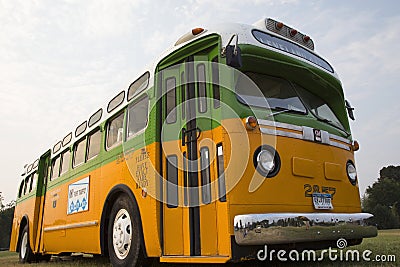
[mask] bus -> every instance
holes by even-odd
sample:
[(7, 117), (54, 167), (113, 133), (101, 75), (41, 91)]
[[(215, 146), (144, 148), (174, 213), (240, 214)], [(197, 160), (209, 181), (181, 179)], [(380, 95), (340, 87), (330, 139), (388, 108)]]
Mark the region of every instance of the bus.
[(335, 70), (328, 62), (314, 51), (314, 41), (307, 35), (277, 20), (267, 18), (250, 25), (232, 23), (217, 25), (209, 29), (195, 28), (182, 36), (126, 89), (122, 91), (24, 169), (16, 203), (10, 246), (10, 251), (18, 251), (21, 263), (50, 259), (52, 255), (66, 255), (70, 253), (84, 253), (108, 256), (113, 266), (142, 266), (157, 258), (160, 262), (179, 263), (224, 263), (256, 258), (259, 251), (265, 246), (296, 249), (333, 247), (339, 239), (350, 245), (360, 244), (364, 238), (377, 236), (377, 228), (367, 223), (372, 215), (361, 211), (357, 172), (354, 157), (359, 145), (351, 134), (349, 119), (354, 119), (353, 108), (345, 98), (341, 83)]

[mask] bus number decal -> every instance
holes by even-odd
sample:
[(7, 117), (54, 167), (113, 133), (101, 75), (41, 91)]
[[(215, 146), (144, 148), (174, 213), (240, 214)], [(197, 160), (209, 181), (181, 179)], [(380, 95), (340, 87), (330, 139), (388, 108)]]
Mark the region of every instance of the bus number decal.
[(71, 214), (84, 211), (87, 211), (89, 206), (89, 176), (87, 177), (82, 179), (76, 182), (69, 185), (68, 188), (68, 201), (67, 214)]
[(304, 191), (305, 197), (312, 197), (312, 194), (315, 193), (324, 193), (331, 194), (332, 199), (336, 192), (336, 188), (334, 187), (323, 186), (307, 184), (304, 184), (305, 193)]

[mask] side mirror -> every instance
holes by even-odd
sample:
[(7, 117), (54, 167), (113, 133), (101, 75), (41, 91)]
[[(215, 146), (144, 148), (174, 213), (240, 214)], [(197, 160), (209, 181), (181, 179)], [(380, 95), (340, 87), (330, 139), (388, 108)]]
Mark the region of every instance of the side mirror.
[(227, 65), (235, 68), (239, 68), (243, 66), (242, 65), (241, 51), (238, 45), (228, 45), (225, 50), (226, 60)]
[(353, 110), (354, 112), (354, 106), (353, 108), (348, 100), (345, 100), (345, 106), (347, 110), (349, 118), (353, 120), (355, 120), (354, 114)]

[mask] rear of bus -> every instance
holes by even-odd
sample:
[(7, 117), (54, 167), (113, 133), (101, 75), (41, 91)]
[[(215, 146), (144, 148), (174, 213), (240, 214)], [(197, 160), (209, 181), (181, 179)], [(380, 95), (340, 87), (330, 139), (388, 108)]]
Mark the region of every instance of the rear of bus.
[[(377, 232), (375, 227), (366, 225), (366, 220), (373, 215), (361, 212), (359, 191), (354, 152), (358, 148), (351, 135), (342, 86), (330, 64), (313, 52), (313, 44), (310, 38), (281, 23), (268, 19), (238, 35), (242, 64), (239, 70), (246, 75), (235, 78), (235, 92), (224, 91), (223, 100), (241, 117), (236, 119), (225, 117), (221, 124), (227, 129), (245, 128), (247, 137), (240, 131), (226, 131), (224, 135), (225, 181), (226, 180), (231, 240), (232, 258), (237, 259), (252, 256), (265, 245), (289, 248), (320, 248), (334, 246), (339, 238), (345, 238), (349, 246), (360, 243), (362, 238), (376, 236)], [(260, 90), (261, 94), (254, 93), (249, 87), (246, 79), (250, 79)]]

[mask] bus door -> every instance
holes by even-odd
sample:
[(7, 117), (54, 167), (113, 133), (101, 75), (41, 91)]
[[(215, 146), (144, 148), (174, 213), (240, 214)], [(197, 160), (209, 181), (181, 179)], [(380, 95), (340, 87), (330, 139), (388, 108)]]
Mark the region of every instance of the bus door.
[(44, 154), (40, 157), (39, 161), (38, 170), (38, 177), (37, 186), (35, 207), (35, 211), (33, 221), (33, 240), (32, 238), (34, 252), (41, 252), (42, 250), (43, 238), (42, 240), (43, 234), (43, 223), (45, 199), (47, 183), (48, 171), (50, 166), (51, 158), (51, 151), (49, 150)]
[(167, 256), (179, 255), (184, 256), (206, 256), (217, 255), (217, 227), (215, 199), (215, 190), (211, 183), (215, 178), (215, 173), (213, 161), (216, 153), (211, 130), (212, 121), (211, 102), (208, 95), (211, 85), (209, 81), (210, 73), (210, 65), (207, 55), (196, 55), (188, 58), (185, 63), (179, 66), (170, 68), (162, 72), (163, 112), (162, 142), (164, 187), (163, 222), (163, 254)]

